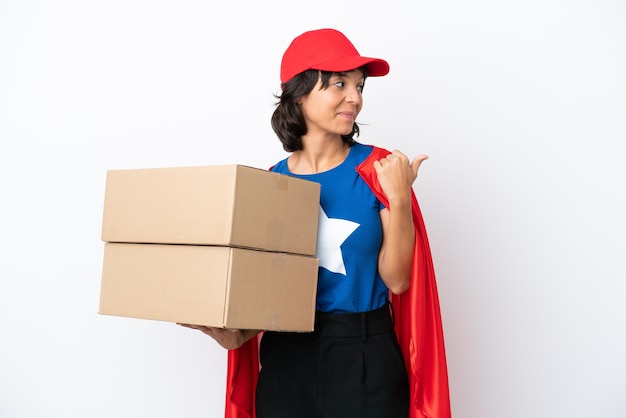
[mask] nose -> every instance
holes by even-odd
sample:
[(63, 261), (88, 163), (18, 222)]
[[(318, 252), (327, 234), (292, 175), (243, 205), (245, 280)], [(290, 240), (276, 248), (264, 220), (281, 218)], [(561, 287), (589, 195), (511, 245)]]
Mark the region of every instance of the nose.
[(360, 92), (359, 88), (355, 86), (347, 90), (345, 100), (349, 103), (356, 105), (360, 105), (362, 100), (361, 92)]

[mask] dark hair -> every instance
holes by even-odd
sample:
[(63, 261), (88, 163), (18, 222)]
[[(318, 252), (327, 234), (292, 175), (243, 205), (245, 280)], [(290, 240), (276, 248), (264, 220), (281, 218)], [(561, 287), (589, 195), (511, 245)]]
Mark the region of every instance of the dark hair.
[[(307, 70), (300, 73), (281, 85), (282, 89), (282, 93), (274, 97), (278, 99), (276, 106), (271, 118), (271, 124), (274, 131), (283, 145), (284, 150), (288, 152), (298, 151), (303, 149), (302, 138), (307, 132), (306, 124), (300, 108), (297, 102), (303, 97), (310, 93), (317, 84), (318, 78), (321, 73), (321, 89), (326, 89), (329, 85), (330, 78), (336, 73), (327, 71), (311, 70)], [(343, 142), (349, 145), (355, 144), (354, 136), (358, 136), (360, 132), (359, 127), (355, 121), (351, 133), (347, 135), (342, 135)], [(362, 69), (364, 76), (366, 76), (364, 69)]]

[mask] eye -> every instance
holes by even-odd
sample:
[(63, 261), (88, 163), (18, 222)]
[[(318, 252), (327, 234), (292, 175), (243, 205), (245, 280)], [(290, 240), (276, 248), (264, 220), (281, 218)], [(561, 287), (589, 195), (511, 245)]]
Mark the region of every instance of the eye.
[(360, 93), (363, 93), (364, 88), (364, 84), (361, 84), (357, 86), (357, 90), (358, 89)]
[(333, 85), (337, 87), (341, 87), (340, 88), (344, 87), (345, 83), (343, 80), (338, 80), (334, 82)]

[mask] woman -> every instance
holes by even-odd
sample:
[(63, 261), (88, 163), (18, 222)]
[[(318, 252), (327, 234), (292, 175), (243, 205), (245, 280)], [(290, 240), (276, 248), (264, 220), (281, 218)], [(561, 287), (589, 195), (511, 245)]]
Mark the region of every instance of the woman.
[[(309, 333), (263, 332), (260, 345), (261, 372), (255, 389), (256, 371), (247, 380), (252, 387), (242, 388), (243, 363), (251, 358), (251, 369), (255, 368), (257, 330), (228, 330), (194, 326), (211, 336), (229, 351), (229, 383), (226, 413), (228, 418), (245, 416), (253, 410), (256, 396), (256, 417), (261, 418), (352, 417), (397, 418), (414, 417), (424, 409), (421, 401), (417, 400), (413, 372), (409, 378), (403, 352), (396, 337), (390, 296), (403, 294), (413, 283), (416, 250), (429, 252), (427, 247), (416, 248), (416, 230), (423, 244), (425, 235), (414, 222), (420, 220), (412, 190), (420, 165), (428, 156), (420, 155), (411, 160), (399, 151), (389, 152), (356, 142), (359, 130), (356, 120), (363, 106), (363, 91), (367, 77), (385, 76), (389, 70), (389, 64), (382, 59), (363, 57), (341, 32), (330, 28), (306, 32), (294, 39), (284, 54), (281, 65), (281, 93), (272, 120), (272, 127), (290, 156), (272, 167), (273, 171), (321, 183), (320, 216), (317, 255), (320, 261), (315, 332)], [(445, 381), (445, 404), (447, 400), (447, 375)], [(436, 304), (436, 326), (440, 326)], [(432, 418), (448, 416), (443, 413)]]

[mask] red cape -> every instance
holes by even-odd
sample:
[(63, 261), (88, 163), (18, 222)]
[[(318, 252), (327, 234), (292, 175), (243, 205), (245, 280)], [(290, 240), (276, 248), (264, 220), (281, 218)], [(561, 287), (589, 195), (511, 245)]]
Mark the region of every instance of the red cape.
[[(409, 290), (399, 295), (390, 294), (395, 316), (395, 329), (404, 358), (408, 373), (411, 393), (409, 418), (451, 418), (446, 356), (438, 296), (434, 270), (427, 234), (419, 206), (412, 191), (412, 208), (416, 239), (413, 259), (411, 284)], [(259, 371), (259, 360), (258, 347), (260, 335), (246, 342), (240, 349), (228, 351), (228, 361), (225, 418), (255, 418), (255, 394)], [(375, 147), (369, 157), (357, 167), (357, 171), (384, 205), (388, 207), (388, 201), (378, 182), (373, 163), (389, 154), (389, 151)]]

